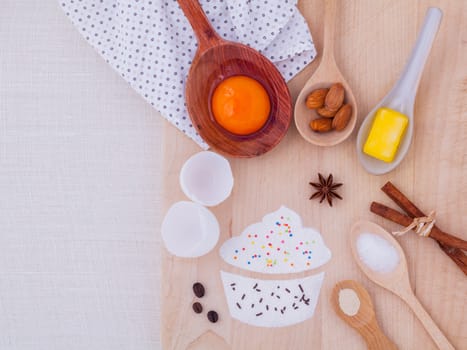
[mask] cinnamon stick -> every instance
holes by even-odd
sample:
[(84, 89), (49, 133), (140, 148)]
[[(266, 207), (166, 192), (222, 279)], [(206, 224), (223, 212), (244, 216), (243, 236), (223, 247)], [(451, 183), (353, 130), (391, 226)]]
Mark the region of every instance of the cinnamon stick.
[[(370, 210), (374, 213), (387, 219), (403, 226), (408, 226), (413, 222), (413, 217), (410, 217), (399, 212), (380, 203), (374, 202), (370, 205)], [(463, 250), (467, 250), (467, 242), (457, 237), (451, 235), (440, 230), (438, 227), (434, 226), (431, 231), (429, 237), (432, 238), (445, 245)], [(423, 214), (418, 217), (424, 216)]]
[(463, 272), (466, 276), (467, 274), (467, 257), (464, 252), (458, 249), (447, 246), (444, 245), (439, 242), (438, 243), (440, 247), (444, 252), (446, 254), (454, 261)]
[[(402, 209), (412, 218), (425, 216), (425, 214), (401, 192), (390, 182), (387, 182), (382, 188), (383, 192), (384, 192)], [(442, 243), (438, 241), (440, 247), (459, 267), (467, 276), (467, 266), (466, 257), (464, 253), (461, 249), (450, 246)], [(435, 226), (432, 228), (435, 228), (441, 232), (442, 234), (446, 234)], [(399, 215), (393, 216), (399, 218), (397, 219), (401, 219)]]
[[(382, 204), (375, 202), (371, 204), (370, 210), (374, 213), (387, 219), (403, 226), (409, 226), (414, 219)], [(459, 268), (463, 271), (466, 276), (467, 274), (467, 256), (461, 249), (455, 248), (445, 244), (438, 240), (439, 247), (459, 266)], [(434, 226), (429, 237), (433, 238), (432, 235), (435, 229)]]
[(423, 212), (417, 207), (389, 181), (380, 189), (385, 193), (402, 209), (411, 217), (420, 217), (425, 216)]
[[(390, 182), (388, 182), (382, 187), (382, 191), (386, 193), (396, 204), (410, 216), (413, 218), (426, 216), (424, 213)], [(433, 238), (439, 241), (441, 239), (443, 243), (456, 248), (467, 250), (467, 242), (446, 233), (438, 229), (435, 224), (434, 229), (436, 232)]]
[(408, 226), (413, 222), (413, 218), (403, 214), (383, 204), (376, 202), (372, 202), (370, 207), (370, 211), (380, 216), (396, 223), (403, 226)]

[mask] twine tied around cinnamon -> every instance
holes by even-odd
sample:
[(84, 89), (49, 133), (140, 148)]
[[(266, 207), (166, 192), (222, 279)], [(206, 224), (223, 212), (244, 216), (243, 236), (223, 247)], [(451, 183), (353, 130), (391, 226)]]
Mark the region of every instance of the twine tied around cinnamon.
[(427, 237), (430, 235), (431, 231), (434, 226), (436, 221), (435, 218), (435, 211), (431, 211), (428, 216), (418, 217), (414, 218), (411, 224), (405, 228), (401, 231), (395, 231), (391, 233), (396, 236), (401, 236), (405, 234), (414, 228), (415, 233), (423, 237)]

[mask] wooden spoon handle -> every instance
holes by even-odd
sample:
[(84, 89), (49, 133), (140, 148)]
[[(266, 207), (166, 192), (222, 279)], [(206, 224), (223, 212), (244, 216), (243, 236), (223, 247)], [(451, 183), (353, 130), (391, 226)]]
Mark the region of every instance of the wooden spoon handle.
[(372, 322), (368, 324), (364, 327), (357, 329), (364, 339), (366, 343), (369, 350), (398, 350), (397, 346), (383, 333), (378, 324), (375, 317)]
[(215, 31), (211, 25), (204, 12), (198, 0), (178, 0), (178, 3), (191, 25), (194, 31), (198, 41), (198, 54), (200, 54), (206, 50), (210, 47), (219, 44), (222, 40)]
[(323, 51), (322, 62), (327, 62), (334, 63), (334, 53), (335, 31), (335, 27), (337, 8), (337, 0), (325, 0), (325, 11), (324, 26), (324, 30)]
[(435, 323), (431, 317), (426, 311), (412, 292), (409, 292), (404, 295), (401, 295), (404, 300), (409, 306), (421, 322), (428, 333), (429, 333), (433, 340), (440, 350), (456, 350)]

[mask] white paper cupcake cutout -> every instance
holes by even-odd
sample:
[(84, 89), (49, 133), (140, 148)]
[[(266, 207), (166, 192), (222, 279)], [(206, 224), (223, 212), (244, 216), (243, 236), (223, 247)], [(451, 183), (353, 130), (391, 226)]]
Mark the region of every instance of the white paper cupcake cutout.
[(272, 274), (285, 273), (294, 273), (313, 269), (323, 265), (331, 258), (331, 252), (324, 243), (319, 232), (311, 228), (303, 227), (300, 216), (293, 211), (283, 206), (278, 210), (265, 216), (261, 222), (250, 225), (238, 237), (234, 237), (225, 242), (220, 249), (220, 255), (226, 262), (239, 268), (257, 272)]
[[(320, 233), (314, 229), (303, 227), (300, 215), (283, 206), (279, 210), (266, 215), (261, 222), (248, 226), (240, 236), (232, 238), (225, 242), (220, 249), (220, 255), (228, 263), (244, 271), (253, 271), (257, 273), (276, 274), (286, 274), (307, 271), (321, 266), (331, 259), (331, 252), (324, 243)], [(302, 322), (313, 316), (318, 300), (325, 273), (321, 273), (305, 277), (292, 279), (280, 278), (273, 280), (247, 277), (240, 274), (228, 273), (221, 270), (221, 277), (230, 313), (233, 318), (250, 325), (261, 327), (281, 327), (288, 326)]]
[(244, 323), (255, 326), (262, 327), (281, 327), (288, 326), (302, 322), (312, 317), (316, 307), (321, 287), (324, 277), (324, 272), (308, 277), (298, 279), (278, 280), (262, 280), (249, 278), (221, 271), (221, 276), (226, 296), (230, 314), (234, 318)]

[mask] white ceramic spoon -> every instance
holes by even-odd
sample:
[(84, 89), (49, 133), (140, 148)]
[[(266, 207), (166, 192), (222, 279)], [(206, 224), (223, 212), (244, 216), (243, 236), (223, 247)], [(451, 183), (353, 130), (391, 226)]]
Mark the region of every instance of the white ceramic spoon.
[[(398, 296), (411, 308), (433, 340), (440, 350), (454, 350), (455, 349), (420, 303), (414, 294), (410, 284), (406, 259), (404, 252), (398, 242), (394, 239), (392, 235), (377, 224), (367, 221), (359, 221), (351, 227), (350, 242), (352, 253), (358, 265), (368, 278), (377, 284)], [(392, 271), (385, 273), (374, 271), (361, 260), (358, 252), (357, 243), (359, 236), (364, 233), (369, 233), (374, 234), (384, 239), (395, 248), (399, 256), (399, 261), (396, 267)]]
[[(411, 144), (412, 140), (414, 124), (414, 118), (413, 114), (415, 98), (423, 69), (429, 54), (437, 32), (439, 28), (443, 13), (439, 8), (432, 7), (428, 9), (423, 25), (411, 54), (411, 56), (405, 67), (403, 72), (398, 81), (392, 89), (373, 109), (364, 120), (359, 130), (357, 138), (357, 151), (359, 159), (365, 169), (370, 173), (377, 175), (384, 174), (394, 169), (404, 158)], [(388, 163), (366, 155), (363, 151), (363, 146), (368, 136), (376, 110), (381, 107), (387, 107), (405, 114), (409, 119), (409, 124), (400, 144), (394, 160)]]

